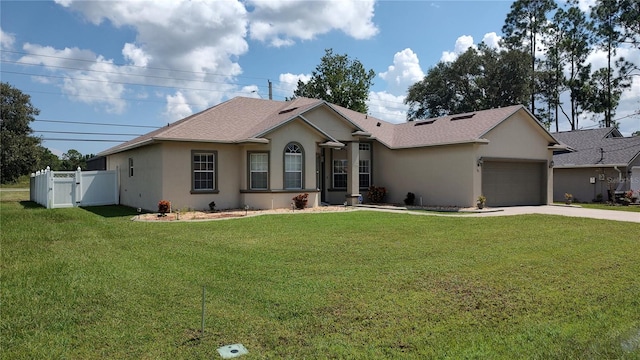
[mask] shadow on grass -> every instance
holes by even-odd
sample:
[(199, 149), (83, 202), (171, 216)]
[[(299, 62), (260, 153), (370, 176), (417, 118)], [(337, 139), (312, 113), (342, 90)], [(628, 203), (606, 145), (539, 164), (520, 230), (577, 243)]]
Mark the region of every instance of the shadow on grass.
[(81, 208), (96, 215), (107, 218), (118, 217), (133, 216), (138, 215), (137, 209), (125, 206), (119, 205), (106, 205), (108, 206), (103, 206), (81, 207)]
[(44, 208), (43, 206), (35, 202), (31, 201), (20, 201), (19, 204), (25, 209), (29, 209)]

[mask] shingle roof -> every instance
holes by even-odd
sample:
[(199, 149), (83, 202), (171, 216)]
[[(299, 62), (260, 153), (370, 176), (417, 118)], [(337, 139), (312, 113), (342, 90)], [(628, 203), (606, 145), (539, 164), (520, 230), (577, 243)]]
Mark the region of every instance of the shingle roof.
[(555, 154), (553, 157), (555, 167), (574, 167), (597, 166), (626, 166), (630, 163), (638, 156), (640, 156), (640, 137), (623, 137), (616, 129), (608, 128), (601, 128), (599, 129), (579, 130), (555, 133), (552, 135), (561, 142), (571, 147), (574, 151), (569, 153)]
[[(256, 141), (255, 139), (319, 106), (327, 106), (343, 117), (345, 121), (350, 123), (359, 131), (370, 134), (375, 139), (390, 148), (408, 148), (481, 141), (483, 135), (518, 111), (528, 111), (520, 105), (448, 116), (420, 121), (395, 124), (333, 104), (318, 99), (300, 98), (285, 102), (241, 97), (237, 97), (200, 112), (100, 153), (100, 155), (108, 155), (156, 141), (186, 141), (236, 143), (247, 141)], [(556, 142), (550, 135), (550, 141)]]

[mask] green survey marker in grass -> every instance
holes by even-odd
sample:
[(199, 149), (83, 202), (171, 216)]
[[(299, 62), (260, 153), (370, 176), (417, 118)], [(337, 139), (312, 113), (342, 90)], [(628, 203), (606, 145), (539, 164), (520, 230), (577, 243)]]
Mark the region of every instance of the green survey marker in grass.
[[(147, 223), (130, 221), (136, 210), (122, 207), (57, 209), (49, 210), (4, 197), (0, 204), (2, 257), (0, 286), (2, 305), (0, 349), (1, 359), (66, 358), (126, 358), (181, 359), (220, 358), (217, 349), (230, 344), (242, 344), (249, 352), (242, 359), (285, 358), (292, 359), (311, 358), (404, 359), (453, 358), (512, 359), (517, 358), (568, 359), (640, 358), (640, 230), (637, 224), (610, 221), (534, 215), (484, 218), (413, 216), (401, 213), (355, 212), (278, 215), (199, 223)], [(202, 286), (206, 287), (205, 332), (201, 334)]]

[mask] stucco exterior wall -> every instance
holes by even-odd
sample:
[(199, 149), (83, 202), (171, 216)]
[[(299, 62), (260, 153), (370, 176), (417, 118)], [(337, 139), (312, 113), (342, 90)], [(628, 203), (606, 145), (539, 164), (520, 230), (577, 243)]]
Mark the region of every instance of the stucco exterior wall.
[[(318, 145), (323, 139), (319, 134), (309, 126), (298, 120), (294, 120), (286, 125), (270, 133), (266, 136), (270, 141), (271, 154), (270, 158), (271, 164), (270, 180), (271, 190), (284, 190), (284, 153), (287, 145), (291, 142), (295, 142), (302, 146), (304, 152), (303, 173), (303, 190), (309, 190), (313, 191), (317, 190), (316, 156), (318, 155)], [(285, 208), (289, 205), (285, 203)]]
[(475, 205), (474, 188), (475, 155), (471, 144), (396, 150), (391, 150), (380, 144), (376, 143), (374, 146), (373, 159), (374, 157), (373, 185), (387, 187), (387, 202), (402, 204), (408, 192), (413, 192), (416, 196), (416, 205), (428, 205), (469, 207)]
[[(602, 201), (614, 200), (608, 198), (608, 191), (610, 188), (615, 191), (619, 184), (620, 174), (612, 167), (597, 168), (593, 167), (585, 167), (583, 168), (554, 168), (554, 186), (553, 197), (554, 201), (563, 202), (565, 193), (572, 193), (575, 202), (591, 202), (597, 199), (598, 194), (602, 194)], [(630, 177), (625, 178), (626, 168), (619, 168), (623, 175), (623, 189), (629, 189), (629, 184), (624, 184), (625, 182), (630, 181)], [(593, 177), (594, 183), (590, 183)]]
[[(141, 208), (150, 211), (157, 211), (157, 205), (159, 201), (163, 199), (162, 192), (163, 183), (162, 156), (161, 145), (158, 144), (135, 149), (129, 151), (108, 156), (107, 161), (107, 170), (118, 170), (118, 174), (120, 187), (120, 204), (136, 208)], [(133, 159), (133, 176), (129, 176), (129, 158)]]
[(349, 141), (353, 140), (351, 134), (356, 128), (347, 122), (336, 113), (324, 107), (319, 107), (309, 112), (304, 115), (307, 120), (334, 138), (340, 141)]
[[(490, 142), (478, 146), (477, 158), (489, 158), (532, 160), (537, 161), (543, 161), (548, 164), (552, 161), (553, 151), (549, 149), (549, 144), (550, 140), (542, 129), (538, 125), (534, 124), (529, 116), (524, 110), (520, 110), (491, 130), (483, 137)], [(552, 203), (553, 199), (553, 190), (554, 178), (553, 171), (549, 170), (548, 166), (545, 166), (547, 203)], [(475, 186), (481, 189), (481, 176), (478, 178), (480, 182), (476, 182)]]
[[(162, 172), (163, 180), (162, 192), (165, 200), (171, 201), (173, 209), (189, 208), (201, 210), (208, 210), (210, 201), (215, 201), (217, 209), (237, 208), (240, 203), (240, 188), (241, 170), (238, 165), (241, 161), (239, 146), (230, 144), (175, 142), (167, 142), (162, 144)], [(216, 177), (218, 193), (192, 193), (192, 151), (217, 151)]]

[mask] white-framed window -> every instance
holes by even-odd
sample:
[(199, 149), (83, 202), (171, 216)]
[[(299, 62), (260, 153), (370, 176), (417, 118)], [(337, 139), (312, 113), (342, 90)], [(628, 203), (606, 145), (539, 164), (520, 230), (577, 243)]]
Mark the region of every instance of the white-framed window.
[(365, 151), (369, 152), (370, 150), (370, 143), (359, 143), (359, 150), (361, 151)]
[(333, 188), (347, 188), (347, 167), (348, 161), (345, 159), (333, 159)]
[(217, 191), (216, 170), (216, 162), (217, 152), (213, 151), (192, 151), (192, 191), (196, 192)]
[(133, 158), (128, 158), (129, 172), (129, 177), (133, 177), (134, 175), (134, 165)]
[(303, 149), (298, 143), (290, 143), (285, 147), (284, 158), (284, 189), (303, 189)]
[(359, 187), (362, 188), (369, 188), (371, 181), (370, 164), (370, 160), (360, 160), (359, 163)]
[(249, 188), (253, 190), (264, 190), (268, 189), (268, 181), (269, 159), (269, 154), (265, 152), (258, 153), (249, 153)]

